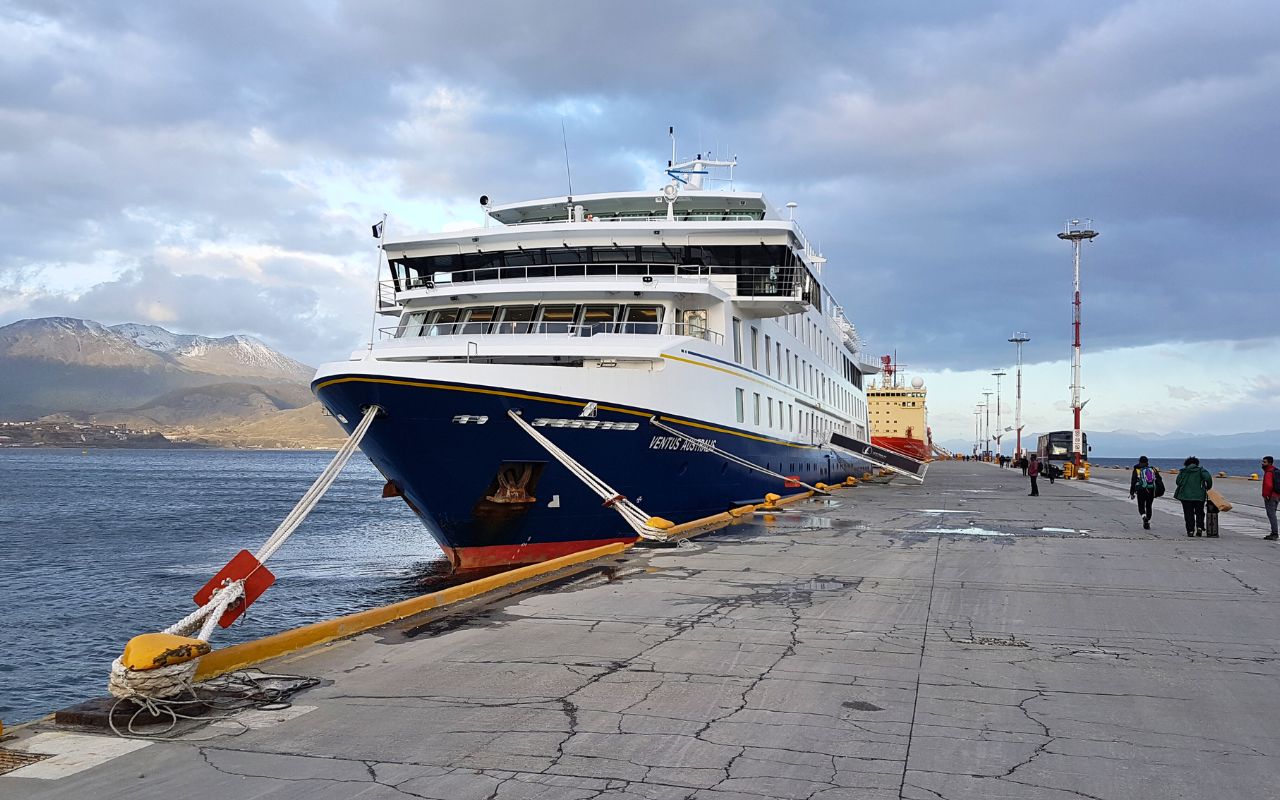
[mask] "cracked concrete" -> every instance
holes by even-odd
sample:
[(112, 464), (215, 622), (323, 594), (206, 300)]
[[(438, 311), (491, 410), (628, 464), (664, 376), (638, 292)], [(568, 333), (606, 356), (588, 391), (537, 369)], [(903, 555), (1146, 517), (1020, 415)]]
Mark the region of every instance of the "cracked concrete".
[[(1037, 798), (1280, 798), (1280, 619), (1273, 599), (1280, 574), (1280, 548), (1244, 536), (1188, 540), (1172, 515), (1145, 532), (1126, 497), (1108, 486), (1057, 482), (1032, 501), (1019, 473), (978, 464), (945, 463), (932, 466), (927, 486), (861, 486), (830, 501), (801, 504), (697, 541), (697, 548), (636, 550), (612, 560), (613, 576), (595, 574), (547, 592), (517, 596), (439, 625), (410, 621), (265, 665), (267, 669), (318, 676), (324, 682), (298, 699), (316, 710), (265, 729), (220, 734), (206, 727), (197, 741), (165, 741), (57, 782), (0, 778), (5, 798), (348, 798), (754, 800)], [(927, 531), (979, 527), (999, 537)]]

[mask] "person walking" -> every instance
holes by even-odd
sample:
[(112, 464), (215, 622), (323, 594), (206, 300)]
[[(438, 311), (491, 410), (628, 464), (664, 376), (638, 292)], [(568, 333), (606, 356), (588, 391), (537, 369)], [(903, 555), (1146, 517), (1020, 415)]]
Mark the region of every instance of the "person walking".
[(1262, 495), (1267, 515), (1270, 525), (1270, 534), (1262, 537), (1266, 540), (1275, 540), (1280, 539), (1280, 534), (1278, 534), (1277, 510), (1280, 505), (1280, 473), (1275, 468), (1273, 456), (1265, 456), (1262, 460), (1263, 477), (1262, 482)]
[(1041, 465), (1036, 455), (1032, 454), (1025, 473), (1029, 476), (1031, 489), (1029, 496), (1039, 496), (1037, 479), (1040, 472)]
[(1162, 488), (1163, 484), (1158, 471), (1150, 466), (1147, 456), (1141, 456), (1132, 469), (1130, 490), (1129, 495), (1131, 499), (1136, 498), (1144, 529), (1150, 529), (1150, 522), (1152, 518), (1153, 502), (1157, 494), (1158, 485)]
[(1018, 461), (1018, 465), (1020, 468), (1023, 475), (1027, 476), (1029, 463), (1026, 455), (1025, 454), (1020, 457)]
[(1179, 472), (1176, 483), (1175, 499), (1181, 500), (1187, 536), (1203, 536), (1205, 532), (1205, 502), (1207, 498), (1207, 490), (1212, 487), (1212, 476), (1200, 466), (1198, 458), (1191, 456), (1184, 461), (1184, 469)]

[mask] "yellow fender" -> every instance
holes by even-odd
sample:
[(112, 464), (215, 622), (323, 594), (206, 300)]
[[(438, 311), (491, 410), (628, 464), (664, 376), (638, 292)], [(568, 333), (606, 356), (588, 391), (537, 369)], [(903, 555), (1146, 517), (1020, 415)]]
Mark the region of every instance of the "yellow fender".
[(675, 523), (664, 518), (654, 516), (647, 519), (646, 524), (653, 528), (661, 530), (666, 530), (674, 527)]
[(147, 670), (187, 662), (211, 652), (211, 645), (204, 640), (164, 633), (148, 633), (133, 637), (125, 646), (120, 662), (127, 668), (134, 670)]

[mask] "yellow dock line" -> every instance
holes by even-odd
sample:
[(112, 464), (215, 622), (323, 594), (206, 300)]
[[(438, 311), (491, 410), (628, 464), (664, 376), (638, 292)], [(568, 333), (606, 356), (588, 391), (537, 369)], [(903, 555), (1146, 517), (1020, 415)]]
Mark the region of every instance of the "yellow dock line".
[(521, 567), (389, 605), (307, 625), (215, 651), (201, 657), (196, 674), (196, 680), (207, 679), (308, 647), (350, 636), (433, 609), (475, 597), (487, 592), (605, 556), (623, 552), (632, 545), (625, 543), (616, 543), (585, 550), (539, 563)]
[[(351, 636), (427, 611), (476, 597), (485, 593), (602, 557), (623, 552), (633, 546), (628, 543), (615, 543), (578, 552), (540, 563), (524, 566), (389, 605), (307, 625), (215, 651), (201, 657), (196, 674), (196, 680), (205, 680), (309, 647)], [(806, 491), (775, 500), (773, 504), (745, 505), (722, 513), (676, 525), (662, 532), (667, 536), (691, 537), (711, 532), (750, 518), (758, 510), (768, 510), (811, 498), (815, 492)], [(846, 488), (842, 483), (828, 489)]]

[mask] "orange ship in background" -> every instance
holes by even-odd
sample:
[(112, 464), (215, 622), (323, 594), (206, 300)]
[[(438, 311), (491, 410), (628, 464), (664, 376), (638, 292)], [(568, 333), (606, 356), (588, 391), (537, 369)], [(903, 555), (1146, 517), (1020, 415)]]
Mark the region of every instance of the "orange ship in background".
[(884, 355), (881, 359), (881, 382), (867, 389), (868, 415), (871, 431), (871, 444), (894, 451), (921, 461), (931, 460), (933, 451), (931, 432), (927, 423), (926, 396), (927, 392), (923, 379), (916, 377), (907, 385), (903, 385), (900, 378), (901, 367), (894, 356)]

